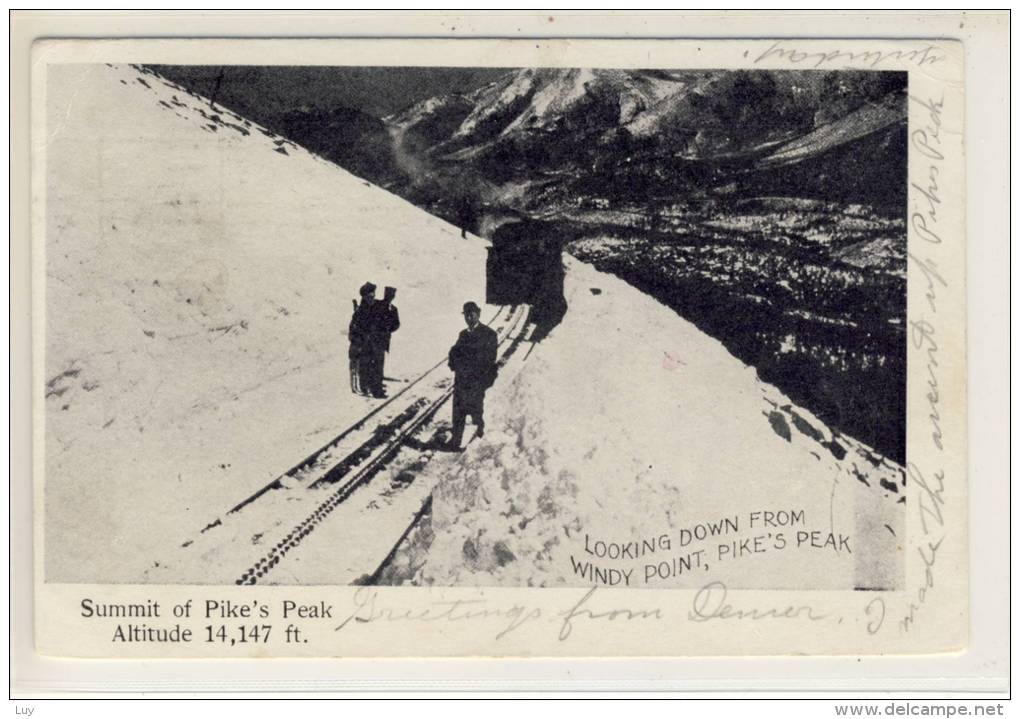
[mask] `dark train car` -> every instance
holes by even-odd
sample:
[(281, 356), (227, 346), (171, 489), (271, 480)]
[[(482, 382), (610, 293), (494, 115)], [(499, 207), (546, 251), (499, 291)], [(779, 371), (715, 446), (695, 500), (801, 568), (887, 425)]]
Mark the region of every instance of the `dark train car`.
[(536, 221), (521, 221), (502, 225), (493, 234), (487, 260), (486, 301), (490, 304), (531, 304), (530, 320), (537, 326), (532, 338), (537, 342), (560, 322), (567, 310), (564, 288), (565, 274), (562, 259), (563, 238), (561, 225)]
[(546, 223), (530, 221), (506, 223), (494, 232), (488, 252), (486, 275), (486, 301), (490, 304), (534, 304), (541, 295), (551, 273), (562, 272), (561, 244), (551, 233), (554, 229)]
[(529, 270), (529, 243), (516, 243), (508, 242), (498, 244), (494, 242), (488, 251), (487, 266), (486, 303), (500, 305), (505, 304), (509, 305), (530, 303), (533, 292), (534, 276)]

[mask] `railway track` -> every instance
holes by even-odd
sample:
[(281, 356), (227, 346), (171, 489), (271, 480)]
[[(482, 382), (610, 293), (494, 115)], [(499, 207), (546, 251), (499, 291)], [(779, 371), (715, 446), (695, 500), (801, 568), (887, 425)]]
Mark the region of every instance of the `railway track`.
[[(365, 585), (372, 585), (377, 584), (388, 568), (403, 545), (407, 542), (413, 531), (417, 528), (424, 518), (431, 513), (432, 505), (432, 496), (430, 492), (417, 509), (410, 522), (406, 525), (398, 538), (384, 558), (378, 565), (373, 572), (358, 579), (355, 583)], [(502, 369), (516, 352), (520, 344), (526, 337), (527, 333), (523, 332), (514, 337), (506, 351), (501, 355), (498, 361), (498, 366)], [(525, 362), (534, 348), (533, 343), (524, 358)]]
[[(311, 454), (287, 471), (226, 511), (227, 516), (238, 513), (270, 491), (284, 488), (289, 480), (301, 481), (302, 477), (315, 472), (315, 468), (330, 463), (333, 456), (343, 445), (344, 440), (362, 429), (374, 418), (381, 415), (385, 417), (386, 411), (400, 399), (446, 363), (446, 357), (430, 367), (395, 394), (344, 430), (325, 445)], [(514, 307), (501, 306), (489, 320), (489, 324), (502, 319), (505, 312), (508, 318), (514, 310)], [(223, 518), (217, 518), (202, 529), (201, 534), (222, 524)], [(352, 459), (356, 452), (352, 452), (342, 459), (347, 460)], [(182, 546), (189, 546), (193, 540), (188, 540)]]
[[(447, 373), (436, 373), (446, 362), (445, 358), (428, 369), (388, 399), (289, 470), (238, 503), (200, 530), (199, 535), (181, 544), (182, 552), (196, 552), (204, 558), (217, 550), (217, 534), (223, 533), (223, 541), (234, 541), (233, 551), (229, 548), (222, 551), (226, 563), (248, 567), (232, 577), (235, 584), (250, 585), (263, 581), (275, 567), (356, 491), (370, 483), (402, 451), (434, 452), (436, 448), (419, 444), (419, 449), (413, 450), (414, 439), (432, 424), (438, 412), (453, 394), (452, 377)], [(529, 332), (528, 311), (525, 306), (505, 306), (500, 308), (489, 322), (497, 331), (500, 366), (505, 365)], [(380, 422), (370, 432), (366, 428), (374, 418)], [(394, 539), (398, 547), (410, 528)], [(248, 542), (237, 541), (241, 536), (255, 538)], [(273, 540), (263, 544), (258, 541), (271, 536)], [(253, 548), (260, 551), (254, 559), (251, 555)], [(255, 515), (249, 523), (245, 521), (246, 515)], [(233, 525), (233, 532), (223, 529)]]

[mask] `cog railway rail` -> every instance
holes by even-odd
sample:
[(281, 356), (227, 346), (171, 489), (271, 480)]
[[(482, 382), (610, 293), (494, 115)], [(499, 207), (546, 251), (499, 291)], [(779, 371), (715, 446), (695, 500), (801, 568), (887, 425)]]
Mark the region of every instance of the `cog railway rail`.
[[(251, 585), (264, 581), (270, 572), (335, 510), (381, 473), (401, 451), (413, 451), (431, 457), (442, 429), (438, 428), (431, 441), (423, 443), (416, 437), (429, 428), (453, 391), (452, 377), (444, 376), (427, 382), (446, 361), (445, 357), (301, 462), (225, 512), (181, 545), (179, 561), (185, 564), (227, 547), (222, 559), (230, 566), (248, 566), (242, 573), (233, 573), (235, 585)], [(534, 328), (527, 305), (503, 305), (489, 321), (497, 331), (499, 351), (498, 366), (503, 367)], [(427, 510), (432, 498), (429, 492), (411, 521), (393, 540), (388, 556), (381, 557), (379, 566), (366, 567), (362, 578), (378, 577), (406, 537)], [(379, 511), (358, 514), (359, 522), (373, 522)], [(376, 417), (381, 422), (369, 433), (366, 426)], [(279, 538), (267, 545), (262, 540), (271, 536)], [(289, 525), (290, 531), (280, 534)], [(259, 553), (252, 557), (253, 548)]]

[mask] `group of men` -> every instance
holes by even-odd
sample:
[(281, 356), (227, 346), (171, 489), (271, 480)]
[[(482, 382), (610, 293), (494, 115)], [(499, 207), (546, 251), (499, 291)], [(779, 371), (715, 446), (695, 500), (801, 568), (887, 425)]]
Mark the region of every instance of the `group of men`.
[[(492, 386), (496, 378), (498, 341), (496, 332), (480, 322), (481, 309), (472, 301), (463, 305), (463, 314), (467, 328), (461, 331), (448, 356), (448, 366), (454, 373), (452, 432), (448, 449), (460, 450), (467, 418), (471, 417), (477, 438), (484, 436), (484, 396), (487, 389)], [(375, 299), (376, 285), (368, 282), (360, 288), (361, 302), (354, 302), (354, 313), (349, 327), (351, 384), (353, 391), (379, 398), (385, 398), (384, 369), (385, 356), (390, 347), (390, 337), (400, 326), (398, 310), (393, 304), (397, 290), (386, 286), (382, 300)]]
[(392, 304), (396, 294), (395, 288), (386, 286), (382, 300), (375, 299), (376, 286), (367, 281), (360, 289), (360, 303), (354, 300), (354, 311), (349, 328), (350, 347), (349, 352), (352, 391), (378, 398), (385, 398), (384, 373), (385, 354), (389, 351), (391, 336), (400, 326), (398, 309)]

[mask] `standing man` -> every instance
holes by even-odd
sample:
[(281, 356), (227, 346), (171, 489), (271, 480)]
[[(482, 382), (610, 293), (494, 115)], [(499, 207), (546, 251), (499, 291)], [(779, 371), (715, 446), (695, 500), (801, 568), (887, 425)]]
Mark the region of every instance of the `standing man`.
[(484, 393), (494, 383), (496, 376), (497, 335), (495, 331), (480, 322), (480, 308), (473, 302), (468, 302), (462, 307), (467, 329), (461, 331), (456, 344), (450, 349), (448, 365), (455, 373), (453, 400), (453, 432), (450, 442), (450, 449), (460, 450), (467, 416), (471, 416), (476, 429), (475, 436), (482, 437), (484, 433)]
[(384, 374), (385, 354), (389, 351), (391, 336), (400, 326), (398, 310), (392, 303), (396, 293), (396, 288), (386, 286), (384, 293), (384, 297), (373, 305), (371, 311), (371, 325), (369, 341), (369, 351), (371, 355), (371, 377), (368, 388), (372, 395), (378, 398), (382, 398), (386, 396), (384, 384)]
[(456, 201), (457, 224), (461, 227), (461, 237), (466, 239), (468, 231), (474, 232), (478, 214), (474, 198), (468, 194), (462, 194)]
[(375, 302), (375, 294), (376, 286), (370, 282), (366, 282), (359, 290), (361, 302), (355, 304), (354, 312), (349, 327), (349, 338), (350, 342), (349, 355), (352, 392), (368, 395), (371, 391), (371, 352), (370, 348), (373, 306)]

